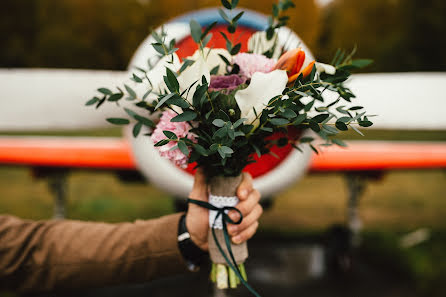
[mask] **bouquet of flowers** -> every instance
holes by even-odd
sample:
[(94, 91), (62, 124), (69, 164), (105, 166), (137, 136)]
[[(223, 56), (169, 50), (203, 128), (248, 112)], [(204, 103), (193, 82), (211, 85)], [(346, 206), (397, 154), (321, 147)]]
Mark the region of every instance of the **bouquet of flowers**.
[[(221, 0), (224, 9), (218, 11), (227, 24), (226, 30), (219, 32), (226, 42), (226, 49), (206, 47), (212, 37), (211, 29), (215, 27), (215, 22), (203, 29), (195, 20), (190, 21), (190, 33), (198, 49), (192, 56), (180, 61), (176, 53), (175, 40), (166, 40), (166, 33), (161, 31), (151, 33), (155, 41), (152, 45), (159, 55), (157, 63), (149, 69), (138, 69), (142, 74), (133, 74), (132, 80), (144, 88), (142, 95), (127, 85), (115, 92), (106, 88), (97, 89), (101, 95), (94, 97), (86, 103), (98, 107), (105, 102), (119, 103), (125, 96), (134, 108), (123, 107), (130, 118), (108, 118), (108, 122), (120, 125), (133, 124), (133, 133), (136, 138), (144, 126), (150, 128), (148, 134), (161, 155), (183, 168), (192, 162), (205, 171), (210, 188), (209, 202), (200, 205), (210, 209), (209, 253), (213, 264), (211, 278), (219, 288), (235, 287), (241, 282), (250, 288), (246, 281), (246, 274), (243, 264), (248, 256), (247, 243), (239, 245), (230, 243), (225, 223), (240, 223), (232, 221), (225, 213), (237, 204), (236, 189), (240, 181), (242, 169), (254, 161), (254, 155), (269, 154), (272, 146), (284, 146), (290, 144), (300, 151), (300, 145), (308, 145), (317, 153), (312, 137), (300, 137), (296, 130), (311, 129), (323, 140), (323, 145), (345, 145), (336, 135), (351, 128), (360, 133), (356, 126), (369, 127), (372, 123), (361, 106), (346, 107), (339, 104), (343, 101), (350, 102), (355, 96), (344, 84), (352, 70), (368, 65), (370, 60), (353, 60), (352, 55), (338, 50), (331, 65), (309, 60), (301, 48), (285, 49), (279, 43), (277, 30), (287, 24), (286, 10), (295, 5), (289, 0), (282, 0), (275, 4), (266, 30), (254, 33), (249, 40), (247, 52), (240, 52), (242, 45), (234, 40), (237, 24), (244, 12), (234, 12), (239, 0)], [(324, 97), (328, 92), (332, 98), (329, 103)]]

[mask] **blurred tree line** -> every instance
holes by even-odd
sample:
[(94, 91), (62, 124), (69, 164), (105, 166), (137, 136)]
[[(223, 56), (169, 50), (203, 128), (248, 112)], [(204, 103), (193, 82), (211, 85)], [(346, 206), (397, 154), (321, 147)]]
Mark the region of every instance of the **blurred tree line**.
[[(206, 7), (219, 6), (220, 0), (191, 0), (187, 1), (161, 0), (2, 0), (0, 7), (0, 31), (1, 35), (0, 58), (0, 67), (55, 67), (62, 68), (125, 69), (134, 51), (151, 30), (171, 18), (192, 10)], [(446, 70), (446, 57), (441, 53), (446, 47), (444, 36), (446, 32), (446, 0), (335, 0), (327, 6), (320, 7), (312, 0), (295, 0), (296, 7), (289, 13), (291, 17), (290, 27), (300, 35), (321, 61), (329, 62), (337, 48), (352, 49), (356, 44), (358, 48), (358, 57), (374, 58), (376, 64), (368, 70), (377, 71), (403, 71)], [(274, 0), (241, 0), (240, 6), (269, 14)]]

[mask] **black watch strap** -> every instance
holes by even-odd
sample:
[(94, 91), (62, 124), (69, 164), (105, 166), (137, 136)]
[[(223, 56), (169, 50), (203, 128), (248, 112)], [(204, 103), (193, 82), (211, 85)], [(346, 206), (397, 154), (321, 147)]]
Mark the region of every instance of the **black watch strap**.
[(178, 227), (178, 246), (180, 251), (188, 266), (188, 269), (192, 271), (197, 271), (206, 258), (207, 253), (201, 249), (192, 241), (189, 233), (186, 226), (186, 216), (182, 214)]

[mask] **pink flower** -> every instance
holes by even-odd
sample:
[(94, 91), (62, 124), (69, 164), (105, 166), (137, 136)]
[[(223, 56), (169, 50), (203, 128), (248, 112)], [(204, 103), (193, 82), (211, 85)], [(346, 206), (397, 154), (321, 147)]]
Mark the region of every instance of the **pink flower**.
[[(194, 134), (189, 132), (191, 126), (186, 122), (171, 122), (171, 119), (177, 115), (173, 110), (168, 110), (163, 112), (159, 122), (156, 127), (151, 136), (153, 143), (155, 143), (167, 138), (162, 131), (168, 131), (172, 132), (176, 134), (179, 139), (185, 137), (193, 141), (196, 139)], [(168, 159), (178, 166), (182, 168), (186, 168), (187, 166), (188, 156), (184, 155), (178, 148), (173, 149), (178, 143), (174, 141), (170, 141), (169, 143), (163, 146), (156, 147), (158, 150), (161, 156)]]
[(251, 78), (254, 73), (257, 72), (267, 73), (273, 70), (276, 63), (275, 59), (270, 59), (263, 55), (259, 54), (239, 53), (233, 58), (233, 62), (240, 67), (240, 75), (247, 76), (245, 77)]

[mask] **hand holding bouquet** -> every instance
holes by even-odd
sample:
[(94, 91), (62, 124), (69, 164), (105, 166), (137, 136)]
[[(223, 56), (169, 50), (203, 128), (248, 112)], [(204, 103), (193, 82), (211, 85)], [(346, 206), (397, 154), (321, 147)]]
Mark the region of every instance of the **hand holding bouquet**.
[[(317, 153), (317, 148), (312, 144), (313, 138), (309, 137), (300, 138), (296, 130), (311, 129), (324, 140), (324, 145), (345, 145), (336, 135), (350, 127), (361, 134), (355, 125), (366, 127), (373, 125), (361, 106), (354, 106), (347, 109), (340, 102), (345, 101), (350, 102), (356, 96), (343, 84), (350, 77), (350, 71), (368, 65), (370, 60), (353, 60), (351, 55), (338, 51), (330, 65), (309, 60), (302, 48), (283, 48), (277, 32), (287, 22), (286, 10), (294, 6), (290, 0), (283, 0), (273, 5), (273, 12), (266, 30), (254, 33), (249, 40), (247, 52), (240, 52), (242, 45), (236, 42), (237, 23), (244, 13), (233, 13), (239, 1), (221, 0), (226, 10), (220, 9), (220, 14), (227, 23), (226, 29), (218, 32), (226, 41), (226, 49), (205, 47), (210, 43), (216, 22), (203, 29), (194, 19), (190, 23), (191, 36), (199, 49), (191, 56), (181, 61), (176, 53), (175, 40), (166, 40), (165, 32), (153, 32), (153, 47), (159, 55), (157, 63), (148, 70), (138, 69), (142, 74), (132, 74), (133, 81), (144, 88), (142, 95), (125, 84), (126, 93), (119, 87), (117, 93), (105, 88), (100, 88), (101, 97), (95, 97), (86, 103), (98, 107), (107, 101), (118, 103), (127, 93), (127, 99), (134, 102), (134, 108), (124, 108), (130, 118), (134, 120), (133, 133), (136, 138), (144, 125), (152, 129), (150, 135), (160, 154), (183, 168), (192, 163), (204, 171), (210, 188), (209, 204), (191, 199), (188, 202), (210, 209), (209, 224), (209, 248), (213, 266), (211, 279), (217, 282), (219, 288), (234, 287), (240, 282), (247, 286), (243, 263), (248, 255), (246, 244), (238, 245), (230, 242), (227, 230), (227, 223), (239, 224), (242, 220), (232, 220), (227, 214), (229, 210), (238, 211), (234, 207), (238, 202), (235, 192), (240, 181), (243, 169), (254, 161), (254, 155), (259, 156), (270, 153), (271, 146), (284, 146), (290, 144), (299, 150), (299, 145), (308, 145)], [(130, 124), (130, 120), (122, 118), (108, 118), (109, 122), (116, 124)], [(329, 103), (324, 97), (328, 92), (332, 98)], [(155, 115), (160, 115), (158, 123), (154, 122)]]

